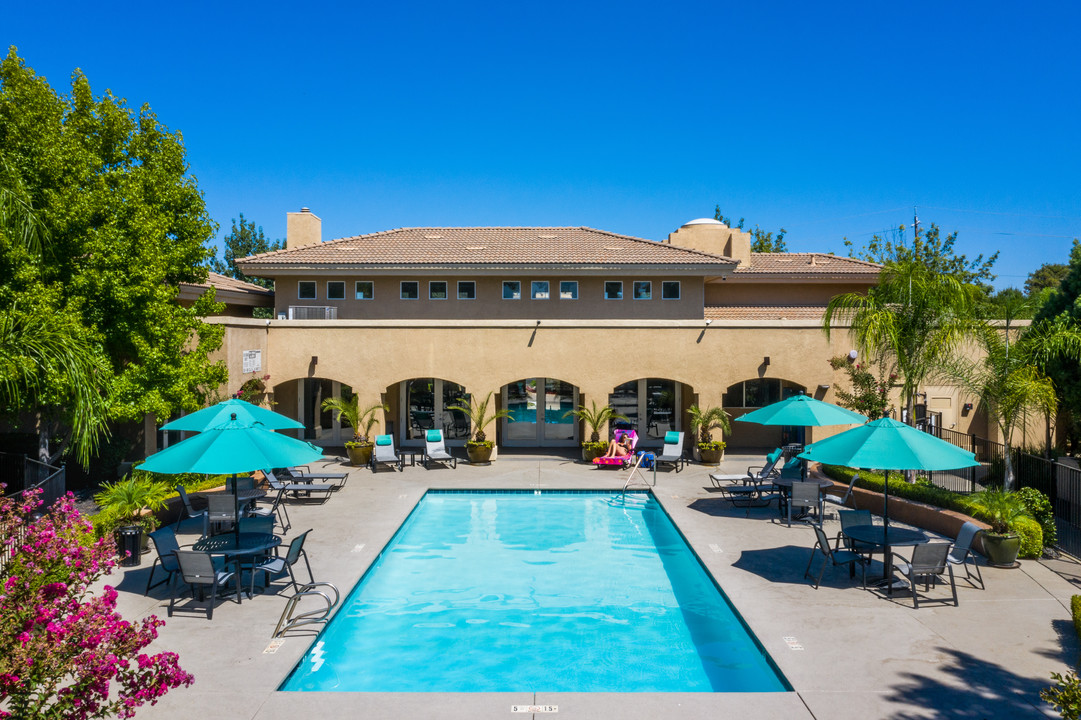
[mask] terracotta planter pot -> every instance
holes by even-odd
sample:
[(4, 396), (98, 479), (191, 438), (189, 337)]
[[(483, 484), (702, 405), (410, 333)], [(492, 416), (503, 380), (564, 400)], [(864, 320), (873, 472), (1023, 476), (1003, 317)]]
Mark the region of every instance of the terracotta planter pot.
[(372, 450), (372, 445), (367, 445), (351, 447), (347, 446), (346, 451), (351, 464), (357, 466), (366, 466), (370, 461)]
[(466, 451), (470, 464), (481, 464), (491, 462), (494, 446), (470, 445), (466, 444)]

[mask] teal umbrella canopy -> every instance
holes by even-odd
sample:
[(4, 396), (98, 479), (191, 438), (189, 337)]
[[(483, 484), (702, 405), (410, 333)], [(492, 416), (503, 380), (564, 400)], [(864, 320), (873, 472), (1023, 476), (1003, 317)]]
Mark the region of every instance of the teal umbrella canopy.
[(281, 414), (239, 399), (230, 399), (187, 415), (162, 426), (162, 430), (201, 432), (207, 429), (230, 421), (234, 414), (237, 421), (249, 425), (258, 423), (268, 430), (289, 429), (302, 429), (304, 425)]
[(322, 451), (319, 447), (237, 419), (232, 419), (184, 440), (149, 457), (138, 469), (161, 473), (239, 474), (269, 468), (278, 468), (310, 463), (322, 457)]
[(799, 457), (811, 461), (857, 468), (869, 468), (889, 470), (944, 470), (975, 466), (981, 464), (974, 460), (974, 453), (962, 449), (922, 431), (890, 418), (882, 418), (814, 443), (806, 447)]
[(796, 395), (787, 399), (753, 411), (737, 418), (736, 421), (749, 422), (765, 425), (806, 426), (818, 426), (863, 423), (868, 419), (859, 413), (816, 399), (807, 395)]

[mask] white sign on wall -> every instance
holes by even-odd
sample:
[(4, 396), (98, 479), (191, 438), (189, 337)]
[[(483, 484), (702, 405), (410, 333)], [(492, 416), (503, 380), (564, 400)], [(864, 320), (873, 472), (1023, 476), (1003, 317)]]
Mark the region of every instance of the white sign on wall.
[(245, 374), (261, 372), (261, 350), (243, 350), (242, 372)]

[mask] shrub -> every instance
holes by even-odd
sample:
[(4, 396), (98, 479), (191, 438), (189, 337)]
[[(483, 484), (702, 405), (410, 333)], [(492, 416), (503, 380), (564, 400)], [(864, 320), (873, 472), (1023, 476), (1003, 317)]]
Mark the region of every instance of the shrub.
[(1057, 531), (1053, 509), (1049, 499), (1045, 494), (1035, 488), (1028, 487), (1018, 490), (1029, 512), (1040, 525), (1042, 530), (1044, 547), (1054, 546), (1057, 541)]
[[(918, 479), (914, 484), (907, 483), (899, 473), (890, 473), (890, 495), (960, 512), (970, 512), (964, 496), (936, 486), (923, 479)], [(868, 471), (829, 465), (822, 465), (823, 472), (833, 479), (846, 484), (850, 481), (853, 474), (859, 474), (860, 478), (855, 486), (881, 493), (886, 482), (882, 474)]]
[(1074, 671), (1070, 671), (1064, 676), (1058, 673), (1052, 673), (1051, 678), (1057, 683), (1053, 686), (1040, 691), (1040, 698), (1051, 704), (1065, 720), (1078, 720), (1081, 716), (1081, 680)]
[(1041, 557), (1044, 545), (1042, 531), (1040, 525), (1036, 520), (1026, 517), (1022, 517), (1013, 521), (1010, 525), (1010, 530), (1020, 536), (1021, 542), (1018, 555), (1022, 558), (1037, 558)]
[(1079, 639), (1081, 639), (1081, 595), (1073, 595), (1071, 598), (1071, 611), (1075, 630), (1078, 635)]

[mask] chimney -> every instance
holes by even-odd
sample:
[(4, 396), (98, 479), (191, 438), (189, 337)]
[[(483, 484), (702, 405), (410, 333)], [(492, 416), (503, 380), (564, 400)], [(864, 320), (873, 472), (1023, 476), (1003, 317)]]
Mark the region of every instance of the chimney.
[(745, 267), (750, 266), (751, 252), (751, 234), (738, 229), (730, 228), (723, 223), (711, 218), (701, 218), (684, 224), (675, 232), (670, 234), (666, 242), (670, 244), (712, 254), (725, 256), (738, 261)]
[(309, 208), (304, 207), (298, 212), (287, 212), (287, 227), (286, 250), (321, 243), (321, 219), (312, 213)]

